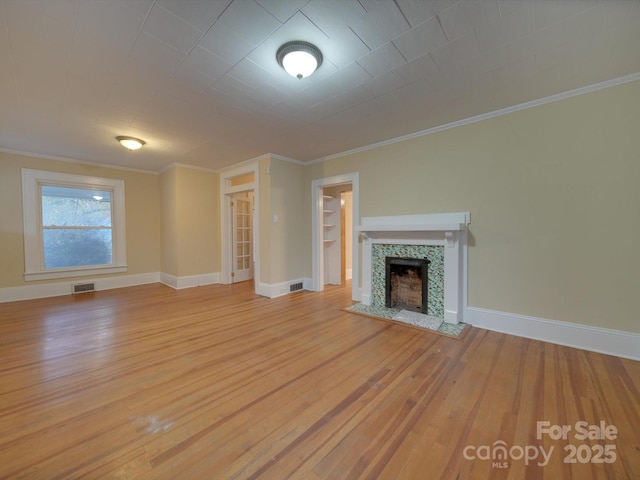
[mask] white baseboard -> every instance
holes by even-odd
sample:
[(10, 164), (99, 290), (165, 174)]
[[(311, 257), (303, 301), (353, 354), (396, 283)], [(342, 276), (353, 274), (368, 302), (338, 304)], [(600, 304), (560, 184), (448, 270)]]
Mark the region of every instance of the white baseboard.
[(195, 287), (202, 285), (216, 284), (220, 283), (220, 273), (213, 273), (178, 277), (165, 273), (161, 273), (159, 281), (175, 289), (179, 289)]
[(292, 293), (290, 290), (290, 285), (298, 283), (302, 283), (305, 290), (310, 290), (311, 280), (310, 278), (302, 278), (274, 284), (258, 283), (256, 294), (270, 298), (274, 298)]
[(123, 275), (93, 279), (73, 279), (69, 281), (44, 283), (14, 287), (0, 288), (0, 303), (14, 301), (26, 300), (66, 295), (72, 294), (72, 285), (80, 283), (95, 283), (96, 290), (106, 290), (144, 284), (155, 283), (160, 282), (160, 273), (157, 272), (143, 274)]
[(465, 321), (476, 327), (513, 335), (581, 349), (640, 361), (640, 334), (635, 333), (571, 323), (477, 308), (473, 307), (468, 307)]

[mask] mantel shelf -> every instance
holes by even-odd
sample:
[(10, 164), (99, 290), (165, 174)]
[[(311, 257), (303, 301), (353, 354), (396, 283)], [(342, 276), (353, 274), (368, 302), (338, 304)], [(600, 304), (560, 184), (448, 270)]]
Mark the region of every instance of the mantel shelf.
[(368, 234), (374, 234), (377, 232), (414, 232), (461, 231), (466, 229), (466, 224), (460, 223), (453, 223), (449, 224), (414, 224), (394, 225), (390, 224), (382, 225), (361, 225), (356, 227), (357, 231)]

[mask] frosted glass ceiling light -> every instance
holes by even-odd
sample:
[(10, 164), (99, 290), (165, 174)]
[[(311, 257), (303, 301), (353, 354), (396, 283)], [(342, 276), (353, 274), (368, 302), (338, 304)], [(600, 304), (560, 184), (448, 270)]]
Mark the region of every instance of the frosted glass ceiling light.
[(124, 136), (117, 136), (116, 138), (120, 143), (121, 145), (130, 150), (137, 150), (147, 143), (140, 139), (134, 137)]
[(290, 75), (299, 79), (310, 76), (322, 63), (323, 56), (319, 49), (310, 43), (302, 41), (294, 41), (286, 43), (279, 48), (276, 54), (277, 61)]

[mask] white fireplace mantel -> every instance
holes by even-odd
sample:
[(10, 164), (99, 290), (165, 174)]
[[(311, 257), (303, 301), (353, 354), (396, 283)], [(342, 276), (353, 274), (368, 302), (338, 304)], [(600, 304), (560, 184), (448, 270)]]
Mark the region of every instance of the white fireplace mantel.
[(360, 226), (355, 229), (360, 233), (362, 240), (362, 287), (361, 302), (366, 305), (372, 305), (372, 244), (425, 245), (444, 245), (444, 322), (456, 324), (463, 321), (467, 295), (467, 227), (470, 223), (470, 212), (457, 212), (455, 213), (370, 217), (362, 217)]

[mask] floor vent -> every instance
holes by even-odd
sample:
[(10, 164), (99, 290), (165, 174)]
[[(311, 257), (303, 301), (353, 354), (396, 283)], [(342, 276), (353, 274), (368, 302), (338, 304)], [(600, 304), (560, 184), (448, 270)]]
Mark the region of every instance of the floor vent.
[(303, 289), (303, 284), (302, 282), (298, 282), (290, 285), (290, 292), (298, 291), (299, 290)]
[(77, 284), (72, 285), (72, 293), (75, 294), (91, 292), (95, 292), (95, 283), (91, 282), (93, 283), (89, 283)]

